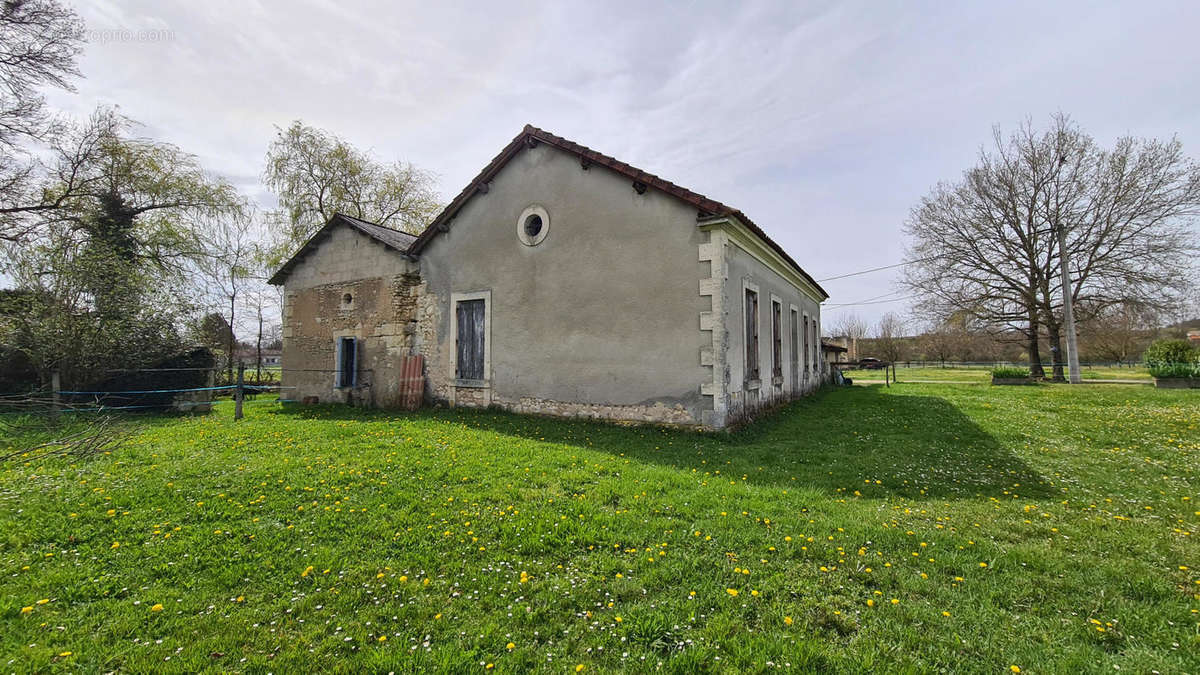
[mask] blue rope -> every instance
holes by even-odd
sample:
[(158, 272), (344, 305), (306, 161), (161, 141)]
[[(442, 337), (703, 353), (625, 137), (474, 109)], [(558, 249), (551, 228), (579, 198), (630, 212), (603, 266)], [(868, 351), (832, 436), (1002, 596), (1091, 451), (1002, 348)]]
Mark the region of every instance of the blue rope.
[(229, 389), (235, 389), (237, 385), (220, 386), (199, 388), (179, 389), (153, 390), (127, 391), (60, 391), (59, 394), (82, 395), (94, 395), (111, 396), (129, 394), (177, 393), (195, 391), (207, 391)]

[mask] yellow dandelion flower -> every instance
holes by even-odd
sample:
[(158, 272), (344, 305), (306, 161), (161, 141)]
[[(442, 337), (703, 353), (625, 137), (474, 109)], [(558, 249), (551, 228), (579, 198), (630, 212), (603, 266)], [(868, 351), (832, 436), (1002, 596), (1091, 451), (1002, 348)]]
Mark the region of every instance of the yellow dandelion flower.
[(21, 613), (23, 614), (27, 614), (32, 612), (33, 610), (33, 606), (26, 606), (21, 609)]
[(737, 589), (729, 588), (727, 588), (727, 593), (731, 596), (736, 597), (739, 593)]
[(615, 620), (618, 624), (619, 623), (623, 621), (622, 617), (616, 615)]
[(948, 617), (951, 616), (950, 612), (946, 611), (943, 611), (942, 614), (944, 617)]
[(163, 605), (160, 603), (156, 603), (150, 608), (152, 612), (161, 612), (163, 609)]
[(584, 664), (578, 664), (575, 669), (575, 672), (582, 672), (585, 668)]
[(794, 622), (791, 616), (786, 616), (785, 615), (784, 620), (785, 625), (789, 626), (793, 625)]
[(378, 639), (379, 642), (384, 642), (387, 640), (387, 636), (385, 635), (380, 635)]
[(1010, 671), (1014, 673), (1020, 673), (1021, 671), (1020, 667), (1016, 665), (1011, 665), (1010, 667)]
[(506, 645), (506, 649), (511, 650), (515, 648), (515, 643), (511, 642), (510, 642)]
[(115, 549), (119, 548), (120, 544), (119, 542), (114, 541), (110, 547), (111, 549)]
[(36, 604), (39, 605), (44, 605), (50, 602), (51, 601), (47, 598), (39, 600), (38, 600)]
[(59, 654), (59, 658), (64, 658), (72, 656), (73, 652), (69, 651), (64, 651)]
[(866, 603), (868, 607), (872, 607), (875, 605), (875, 601), (872, 599), (867, 599)]

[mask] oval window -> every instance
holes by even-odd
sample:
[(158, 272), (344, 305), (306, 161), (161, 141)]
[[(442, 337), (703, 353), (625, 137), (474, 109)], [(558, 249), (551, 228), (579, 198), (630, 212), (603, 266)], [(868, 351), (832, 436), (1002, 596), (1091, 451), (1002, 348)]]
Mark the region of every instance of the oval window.
[(550, 222), (549, 216), (545, 208), (540, 205), (534, 204), (526, 208), (521, 214), (517, 222), (517, 234), (522, 243), (529, 246), (535, 246), (541, 243), (546, 237), (548, 233)]
[(525, 223), (525, 232), (529, 237), (534, 238), (541, 232), (543, 225), (541, 217), (535, 213), (526, 218)]

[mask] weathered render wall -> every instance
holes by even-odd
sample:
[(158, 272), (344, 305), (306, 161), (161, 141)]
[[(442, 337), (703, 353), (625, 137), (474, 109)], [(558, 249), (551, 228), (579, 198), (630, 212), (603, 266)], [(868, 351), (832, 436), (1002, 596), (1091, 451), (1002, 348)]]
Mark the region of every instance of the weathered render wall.
[[(387, 407), (399, 404), (399, 383), (396, 377), (401, 357), (415, 352), (417, 307), (419, 302), (420, 282), (416, 265), (395, 251), (344, 225), (332, 230), (327, 239), (287, 276), (284, 288), (282, 381), (285, 396), (299, 401), (315, 395), (322, 402), (356, 402)], [(351, 388), (335, 388), (336, 338), (353, 337), (360, 339), (358, 386)], [(351, 303), (344, 302), (345, 294), (351, 295)]]
[[(724, 243), (724, 262), (727, 276), (722, 295), (726, 332), (726, 349), (728, 412), (735, 416), (740, 410), (807, 393), (821, 385), (825, 374), (824, 358), (820, 350), (820, 304), (761, 260), (733, 242)], [(746, 344), (745, 291), (747, 287), (758, 291), (759, 307), (758, 325), (760, 377), (757, 384), (748, 380), (746, 372)], [(772, 323), (771, 302), (778, 299), (782, 306), (782, 382), (772, 378)], [(799, 344), (797, 378), (793, 376), (792, 357), (796, 350), (791, 341), (791, 308), (796, 308), (799, 321)], [(816, 359), (812, 355), (812, 320), (817, 322)], [(804, 330), (804, 316), (809, 317), (810, 327), (807, 335)], [(804, 353), (809, 355), (808, 369), (804, 367)]]
[[(698, 246), (709, 236), (697, 228), (697, 210), (652, 189), (639, 195), (628, 180), (600, 167), (582, 168), (578, 158), (542, 144), (517, 154), (494, 178), (487, 191), (468, 201), (443, 234), (439, 234), (420, 255), (421, 274), (429, 292), (421, 298), (420, 329), (431, 395), (461, 405), (499, 405), (516, 411), (699, 425), (712, 399), (701, 394), (701, 385), (712, 380), (711, 369), (701, 364), (701, 353), (712, 341), (700, 328), (700, 315), (711, 308), (710, 298), (700, 295), (699, 280), (709, 275), (709, 265), (698, 260)], [(490, 292), (490, 361), (485, 388), (456, 386), (454, 378), (455, 338), (451, 331), (451, 293)], [(549, 214), (548, 236), (537, 246), (524, 245), (517, 234), (517, 220), (526, 208), (537, 203)]]

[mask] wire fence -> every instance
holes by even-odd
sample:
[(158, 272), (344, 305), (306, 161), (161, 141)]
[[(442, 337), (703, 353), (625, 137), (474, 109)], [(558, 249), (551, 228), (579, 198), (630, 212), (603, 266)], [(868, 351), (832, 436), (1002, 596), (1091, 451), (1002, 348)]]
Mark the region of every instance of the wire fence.
[[(285, 392), (295, 388), (283, 385), (278, 372), (269, 380), (247, 378), (244, 368), (237, 368), (232, 383), (207, 384), (203, 386), (177, 386), (177, 377), (182, 374), (209, 382), (218, 382), (218, 370), (211, 368), (162, 368), (112, 371), (118, 375), (134, 376), (128, 382), (138, 382), (140, 386), (112, 387), (61, 388), (56, 373), (50, 385), (26, 392), (0, 393), (0, 424), (5, 418), (38, 417), (53, 419), (75, 415), (148, 412), (212, 412), (215, 404), (227, 399), (234, 403), (235, 417), (241, 418), (241, 406), (250, 403), (275, 403), (284, 399)], [(272, 393), (277, 396), (266, 400), (254, 400)]]
[[(964, 361), (914, 360), (899, 360), (887, 363), (899, 368), (986, 369), (1011, 366), (1016, 367), (1029, 367), (1029, 361), (997, 360)], [(1080, 361), (1080, 367), (1085, 369), (1108, 368), (1143, 369), (1147, 366), (1140, 361)], [(1042, 367), (1048, 371), (1056, 367), (1068, 368), (1068, 363), (1042, 362)], [(846, 362), (831, 362), (831, 364), (844, 367), (854, 365), (859, 362), (850, 361)]]
[[(150, 412), (213, 412), (217, 403), (231, 400), (235, 419), (241, 419), (244, 405), (303, 403), (304, 399), (295, 395), (300, 388), (296, 383), (300, 382), (310, 389), (322, 389), (316, 383), (327, 382), (330, 389), (342, 388), (347, 391), (370, 391), (373, 375), (372, 368), (355, 369), (352, 386), (346, 387), (337, 384), (341, 377), (339, 371), (330, 369), (282, 368), (263, 369), (261, 377), (253, 377), (251, 368), (238, 365), (230, 376), (228, 368), (157, 368), (112, 370), (100, 386), (73, 388), (60, 387), (57, 372), (49, 385), (25, 392), (0, 393), (0, 432), (5, 432), (4, 420), (21, 417), (32, 417), (53, 420), (81, 415)], [(185, 380), (203, 382), (202, 386), (179, 386)], [(124, 386), (104, 386), (119, 383)]]

